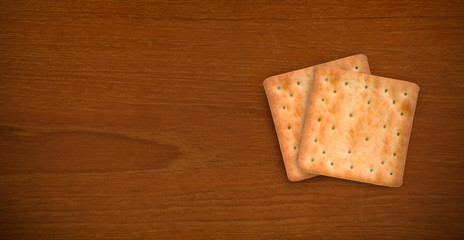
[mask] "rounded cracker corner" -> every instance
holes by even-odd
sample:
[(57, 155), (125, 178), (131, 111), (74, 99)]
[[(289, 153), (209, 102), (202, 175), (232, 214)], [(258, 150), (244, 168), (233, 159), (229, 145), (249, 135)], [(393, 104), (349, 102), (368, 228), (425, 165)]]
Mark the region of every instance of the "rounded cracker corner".
[(356, 54), (359, 56), (363, 58), (367, 61), (368, 61), (368, 59), (367, 55), (360, 53), (362, 54)]
[(304, 179), (304, 177), (302, 177), (302, 175), (298, 173), (297, 169), (289, 170), (286, 168), (285, 167), (287, 178), (290, 182), (295, 182), (300, 181)]
[(269, 81), (269, 79), (272, 77), (267, 77), (269, 78), (264, 79), (263, 83), (262, 83), (265, 88), (266, 86)]
[(414, 85), (414, 87), (417, 91), (418, 93), (420, 91), (420, 87), (417, 83), (413, 83)]
[(287, 177), (290, 182), (299, 182), (306, 179), (312, 178), (317, 176), (317, 175), (305, 173), (302, 174), (301, 172), (300, 174), (293, 172), (287, 172)]
[(271, 85), (272, 80), (276, 79), (275, 78), (275, 76), (272, 76), (267, 78), (263, 81), (263, 85), (266, 89), (267, 86)]
[(403, 184), (403, 179), (398, 180), (400, 181), (395, 181), (393, 185), (390, 187), (398, 188), (402, 186)]
[(297, 167), (300, 171), (304, 172), (308, 172), (305, 170), (306, 165), (301, 161), (297, 160)]
[(287, 177), (290, 182), (295, 182), (303, 180), (300, 178), (302, 177), (298, 177), (297, 174), (294, 174), (290, 172), (287, 172)]

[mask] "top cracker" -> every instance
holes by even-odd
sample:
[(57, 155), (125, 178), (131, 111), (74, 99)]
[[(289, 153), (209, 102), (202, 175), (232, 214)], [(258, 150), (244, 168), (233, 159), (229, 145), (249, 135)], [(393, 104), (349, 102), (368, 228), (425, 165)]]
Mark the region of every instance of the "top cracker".
[[(267, 78), (263, 83), (266, 93), (274, 123), (288, 178), (291, 181), (299, 181), (316, 175), (301, 172), (297, 167), (297, 161), (301, 135), (303, 130), (304, 117), (306, 112), (308, 97), (310, 93), (311, 81), (313, 77), (313, 67), (306, 68), (282, 74)], [(319, 66), (327, 66), (366, 73), (370, 73), (366, 55), (359, 54), (318, 65)]]
[(402, 186), (404, 169), (408, 146), (419, 89), (417, 84), (393, 79), (357, 73), (326, 67), (318, 67), (315, 72), (308, 104), (309, 111), (307, 112), (298, 161), (298, 165), (302, 170), (307, 172), (380, 185), (395, 187)]

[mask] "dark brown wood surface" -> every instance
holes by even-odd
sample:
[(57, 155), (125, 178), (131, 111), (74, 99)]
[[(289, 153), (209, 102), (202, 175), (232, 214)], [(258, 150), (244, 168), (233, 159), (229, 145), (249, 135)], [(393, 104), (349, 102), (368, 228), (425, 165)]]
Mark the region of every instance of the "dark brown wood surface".
[[(174, 238), (197, 239), (237, 238), (248, 239), (412, 239), (464, 239), (464, 3), (460, 1), (348, 1), (265, 2), (191, 1), (174, 2), (170, 1), (0, 1), (0, 239), (155, 239)], [(373, 74), (416, 82), (421, 88), (408, 154), (403, 187), (388, 188), (325, 177), (319, 177), (292, 184), (286, 178), (273, 124), (262, 85), (266, 77), (358, 53), (367, 54)]]

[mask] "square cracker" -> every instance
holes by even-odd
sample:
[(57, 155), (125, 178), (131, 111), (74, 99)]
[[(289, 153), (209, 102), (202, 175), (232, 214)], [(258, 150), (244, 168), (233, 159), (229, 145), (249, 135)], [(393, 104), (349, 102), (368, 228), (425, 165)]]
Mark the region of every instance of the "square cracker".
[(393, 187), (398, 187), (402, 185), (407, 151), (420, 86), (414, 83), (325, 67), (319, 67), (315, 71), (311, 92), (308, 102), (308, 107), (312, 110), (307, 112), (298, 161), (299, 168), (306, 172), (357, 181)]
[[(306, 112), (314, 66), (306, 68), (286, 73), (267, 78), (263, 83), (272, 115), (288, 179), (291, 181), (298, 181), (315, 176), (315, 175), (302, 172), (298, 169), (297, 165), (298, 151), (300, 143), (300, 138), (303, 130), (304, 118)], [(359, 54), (326, 63), (320, 65), (328, 66), (366, 73), (370, 73), (367, 57), (363, 54)]]

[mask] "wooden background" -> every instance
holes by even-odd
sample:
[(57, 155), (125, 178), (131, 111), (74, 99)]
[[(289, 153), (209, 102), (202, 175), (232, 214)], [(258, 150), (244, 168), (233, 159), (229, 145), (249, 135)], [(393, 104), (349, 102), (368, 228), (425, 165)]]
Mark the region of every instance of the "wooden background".
[[(0, 1), (0, 239), (141, 239), (158, 238), (214, 239), (219, 238), (312, 239), (447, 239), (464, 237), (464, 3), (460, 1), (340, 1), (272, 2), (184, 1), (176, 3), (171, 1)], [(406, 166), (404, 185), (400, 188), (388, 188), (324, 177), (291, 184), (286, 178), (275, 132), (262, 85), (266, 77), (362, 52), (368, 56), (373, 74), (416, 82), (421, 88)]]

